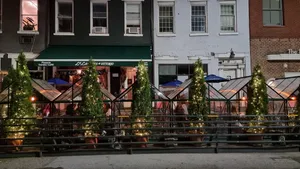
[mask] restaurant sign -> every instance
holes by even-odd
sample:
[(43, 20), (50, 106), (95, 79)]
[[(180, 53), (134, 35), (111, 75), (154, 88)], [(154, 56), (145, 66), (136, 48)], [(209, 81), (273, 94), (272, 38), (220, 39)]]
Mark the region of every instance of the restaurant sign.
[(51, 62), (47, 62), (43, 61), (39, 63), (38, 66), (42, 66), (40, 67), (47, 66), (53, 66), (55, 65)]
[[(61, 61), (57, 62), (45, 61), (40, 61), (42, 62), (38, 62), (37, 65), (43, 67), (60, 66), (86, 66), (88, 65), (88, 61), (73, 62), (71, 61), (72, 62)], [(94, 63), (98, 66), (113, 66), (116, 64), (113, 62), (97, 62), (97, 61)]]
[[(113, 66), (114, 64), (114, 62), (97, 62), (96, 60), (95, 64), (98, 66)], [(88, 64), (89, 63), (84, 61), (82, 62), (77, 62), (76, 61), (75, 66), (87, 66)]]
[(288, 49), (288, 54), (300, 54), (300, 49), (298, 50)]
[[(45, 67), (62, 66), (86, 66), (88, 65), (88, 61), (35, 61), (36, 66)], [(135, 61), (131, 62), (115, 61), (107, 62), (99, 61), (95, 61), (95, 64), (98, 66), (137, 66), (138, 64), (139, 63)], [(147, 67), (149, 63), (147, 62), (145, 62), (145, 64)]]

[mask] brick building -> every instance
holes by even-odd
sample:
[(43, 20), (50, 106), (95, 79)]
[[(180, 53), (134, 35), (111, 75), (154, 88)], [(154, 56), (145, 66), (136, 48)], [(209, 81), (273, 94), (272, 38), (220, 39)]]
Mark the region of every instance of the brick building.
[(300, 20), (296, 16), (300, 15), (300, 0), (249, 0), (250, 34), (250, 39), (251, 67), (253, 68), (256, 64), (260, 64), (265, 75), (266, 79), (274, 77), (278, 78), (279, 77), (300, 76)]

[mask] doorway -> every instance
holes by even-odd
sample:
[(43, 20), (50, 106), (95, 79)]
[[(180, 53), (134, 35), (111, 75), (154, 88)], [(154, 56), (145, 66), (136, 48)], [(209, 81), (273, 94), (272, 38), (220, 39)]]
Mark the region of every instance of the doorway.
[(120, 75), (121, 71), (120, 67), (110, 67), (110, 77), (111, 93), (114, 95), (119, 95), (120, 93)]

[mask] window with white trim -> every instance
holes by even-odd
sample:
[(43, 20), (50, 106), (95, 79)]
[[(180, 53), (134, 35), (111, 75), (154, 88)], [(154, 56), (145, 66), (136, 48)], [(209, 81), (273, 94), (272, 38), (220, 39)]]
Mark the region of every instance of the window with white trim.
[(21, 15), (20, 19), (21, 21), (20, 26), (20, 30), (23, 31), (37, 31), (38, 29), (38, 0), (21, 0)]
[(92, 2), (91, 0), (91, 33), (94, 34), (108, 34), (108, 2), (102, 1), (93, 0)]
[(2, 0), (0, 0), (0, 31), (2, 31)]
[(283, 25), (283, 14), (282, 9), (283, 11), (282, 4), (282, 0), (263, 0), (263, 25), (268, 26), (278, 26)]
[(56, 0), (56, 33), (73, 33), (74, 31), (74, 17), (73, 4), (73, 0)]
[(159, 7), (159, 33), (175, 33), (174, 24), (174, 13), (175, 3), (173, 2), (160, 2), (158, 3)]
[(140, 1), (136, 2), (125, 2), (125, 34), (142, 34), (142, 2)]
[(223, 1), (221, 2), (220, 3), (220, 16), (221, 24), (220, 22), (221, 28), (221, 32), (236, 32), (236, 1)]
[(204, 2), (191, 2), (191, 32), (196, 33), (198, 32), (203, 33), (207, 32), (207, 10), (206, 1), (202, 1)]

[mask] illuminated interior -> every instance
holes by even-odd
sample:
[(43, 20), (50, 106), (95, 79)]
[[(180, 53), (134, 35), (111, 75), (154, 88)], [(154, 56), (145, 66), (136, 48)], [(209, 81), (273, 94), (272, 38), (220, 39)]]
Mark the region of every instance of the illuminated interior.
[(22, 19), (21, 21), (22, 25), (21, 29), (24, 31), (37, 31), (38, 29), (38, 0), (22, 0), (21, 18)]

